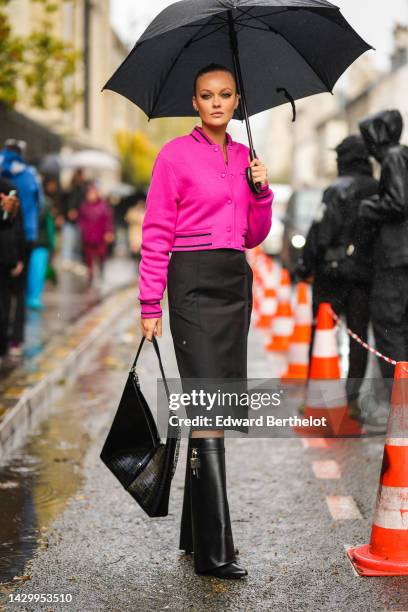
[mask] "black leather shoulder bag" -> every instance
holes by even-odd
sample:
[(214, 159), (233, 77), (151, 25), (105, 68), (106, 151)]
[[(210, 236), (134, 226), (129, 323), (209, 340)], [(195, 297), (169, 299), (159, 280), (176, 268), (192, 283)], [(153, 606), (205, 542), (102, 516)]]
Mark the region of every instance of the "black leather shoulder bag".
[[(178, 458), (181, 433), (179, 425), (172, 426), (169, 419), (166, 443), (161, 442), (156, 423), (151, 411), (141, 390), (136, 365), (145, 337), (142, 337), (134, 362), (129, 372), (128, 377), (115, 417), (100, 455), (101, 459), (148, 515), (152, 517), (167, 516), (171, 481), (174, 475)], [(168, 401), (170, 397), (169, 391), (163, 368), (157, 339), (153, 335), (152, 342), (158, 358), (161, 373)], [(175, 412), (169, 409), (169, 415)]]

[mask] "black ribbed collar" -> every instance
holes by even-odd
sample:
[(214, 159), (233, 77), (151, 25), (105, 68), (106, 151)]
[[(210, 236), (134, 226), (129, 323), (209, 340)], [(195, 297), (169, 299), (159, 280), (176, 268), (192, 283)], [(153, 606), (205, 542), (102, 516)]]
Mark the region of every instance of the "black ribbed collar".
[[(196, 141), (213, 146), (218, 146), (204, 131), (201, 126), (196, 125), (190, 134)], [(226, 134), (227, 147), (232, 147), (233, 141), (229, 133), (227, 131)]]

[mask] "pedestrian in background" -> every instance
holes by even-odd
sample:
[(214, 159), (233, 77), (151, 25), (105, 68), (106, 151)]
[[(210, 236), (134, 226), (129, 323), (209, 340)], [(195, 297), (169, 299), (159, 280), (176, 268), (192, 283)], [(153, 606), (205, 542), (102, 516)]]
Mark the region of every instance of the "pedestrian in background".
[(8, 194), (13, 191), (13, 185), (0, 177), (0, 366), (7, 354), (8, 346), (8, 328), (10, 316), (11, 288), (11, 283), (12, 279), (22, 274), (24, 265), (23, 262), (25, 250), (25, 237), (22, 217), (18, 199), (14, 196)]
[(96, 264), (102, 275), (105, 260), (107, 255), (108, 245), (113, 242), (114, 238), (113, 229), (113, 218), (111, 209), (108, 204), (102, 197), (97, 184), (94, 181), (87, 186), (85, 194), (85, 199), (80, 206), (78, 216), (78, 223), (81, 234), (85, 263), (88, 269), (89, 275), (89, 282), (91, 283), (94, 277), (94, 270)]
[(51, 241), (53, 245), (49, 253), (46, 276), (46, 280), (50, 280), (54, 286), (58, 284), (58, 274), (53, 260), (57, 247), (57, 232), (62, 225), (60, 224), (61, 216), (60, 214), (62, 202), (62, 196), (60, 183), (58, 178), (52, 175), (43, 177), (43, 186), (44, 196), (49, 202), (49, 209), (51, 217), (53, 235)]
[(128, 208), (125, 214), (125, 218), (128, 228), (128, 243), (131, 256), (135, 259), (139, 265), (141, 257), (141, 252), (140, 254), (142, 239), (142, 226), (145, 213), (145, 194), (142, 192), (138, 192), (135, 196), (134, 201)]
[[(362, 202), (361, 209), (361, 217), (378, 229), (374, 249), (374, 274), (371, 304), (372, 321), (377, 348), (380, 352), (398, 362), (408, 360), (408, 147), (399, 144), (403, 128), (403, 120), (399, 110), (389, 110), (381, 112), (362, 120), (360, 124), (360, 130), (369, 151), (381, 165), (381, 174), (378, 195)], [(394, 366), (379, 358), (380, 368), (390, 390), (394, 373)]]
[(83, 168), (75, 169), (69, 187), (62, 195), (61, 204), (61, 210), (64, 220), (62, 228), (62, 258), (63, 266), (67, 268), (74, 268), (76, 264), (82, 261), (81, 242), (81, 238), (78, 223), (79, 209), (85, 197), (87, 182)]
[(54, 192), (54, 187), (55, 179), (49, 179), (44, 182), (44, 203), (40, 211), (39, 228), (39, 234), (31, 255), (29, 265), (27, 281), (26, 304), (29, 309), (41, 310), (45, 307), (42, 299), (49, 261), (56, 245), (56, 235), (54, 218), (53, 213), (53, 201), (49, 194)]
[(21, 273), (12, 277), (11, 287), (12, 299), (15, 303), (11, 324), (10, 355), (18, 356), (22, 354), (22, 346), (24, 339), (25, 315), (25, 298), (28, 268), (31, 252), (38, 238), (38, 230), (40, 209), (43, 202), (43, 194), (39, 178), (34, 168), (27, 164), (24, 159), (26, 148), (26, 141), (9, 139), (5, 143), (5, 147), (0, 153), (0, 175), (11, 182), (17, 191), (17, 195), (20, 203), (25, 239), (24, 251), (22, 260), (23, 268)]
[[(373, 271), (373, 261), (372, 257), (374, 237), (373, 226), (359, 217), (362, 199), (375, 195), (378, 191), (378, 183), (373, 177), (373, 171), (368, 151), (360, 135), (350, 135), (336, 147), (338, 173), (338, 177), (323, 193), (323, 205), (309, 231), (301, 260), (297, 268), (298, 277), (306, 280), (311, 276), (313, 280), (313, 315), (315, 321), (319, 305), (324, 302), (329, 302), (337, 315), (345, 317), (347, 325), (366, 342), (370, 318), (369, 301)], [(348, 378), (346, 386), (347, 397), (351, 416), (360, 416), (358, 397), (367, 366), (368, 352), (359, 344), (351, 339), (350, 344)], [(310, 346), (312, 351), (313, 341)]]

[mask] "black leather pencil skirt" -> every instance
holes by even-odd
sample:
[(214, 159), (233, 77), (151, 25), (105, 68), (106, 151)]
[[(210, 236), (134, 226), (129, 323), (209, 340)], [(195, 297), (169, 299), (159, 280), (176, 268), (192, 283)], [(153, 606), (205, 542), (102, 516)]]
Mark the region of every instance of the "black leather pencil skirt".
[[(169, 263), (167, 285), (169, 307), (170, 327), (180, 376), (184, 392), (191, 392), (192, 388), (214, 392), (216, 388), (222, 391), (246, 391), (247, 367), (247, 341), (252, 308), (252, 291), (253, 275), (244, 252), (232, 249), (215, 249), (211, 250), (173, 252)], [(192, 417), (198, 414), (210, 416), (215, 415), (217, 408), (220, 414), (243, 418), (248, 414), (247, 406), (224, 401), (216, 404), (210, 411), (193, 407), (186, 407), (187, 416)], [(233, 425), (220, 428), (248, 432), (247, 426)], [(232, 379), (226, 386), (214, 384), (216, 379)], [(192, 379), (208, 379), (197, 386)], [(193, 426), (193, 429), (209, 429), (204, 426)]]

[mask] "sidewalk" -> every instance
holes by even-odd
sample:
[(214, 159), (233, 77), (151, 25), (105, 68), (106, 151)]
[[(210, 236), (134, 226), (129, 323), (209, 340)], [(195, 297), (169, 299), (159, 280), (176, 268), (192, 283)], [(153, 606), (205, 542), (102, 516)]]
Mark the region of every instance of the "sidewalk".
[(0, 460), (10, 448), (15, 446), (28, 429), (28, 420), (32, 425), (34, 417), (38, 420), (50, 401), (53, 391), (52, 387), (62, 383), (65, 379), (74, 377), (86, 352), (128, 303), (136, 303), (136, 266), (132, 260), (118, 258), (110, 260), (107, 264), (103, 281), (90, 288), (86, 287), (86, 277), (67, 271), (60, 271), (58, 287), (47, 289), (44, 300), (47, 308), (43, 312), (27, 311), (26, 338), (23, 357), (19, 359), (8, 359), (6, 366), (0, 372)]

